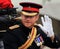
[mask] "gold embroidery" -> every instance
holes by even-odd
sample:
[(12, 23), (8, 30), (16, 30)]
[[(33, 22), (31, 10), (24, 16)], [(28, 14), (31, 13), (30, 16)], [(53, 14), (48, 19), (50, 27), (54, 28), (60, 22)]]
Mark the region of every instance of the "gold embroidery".
[(19, 25), (15, 25), (8, 28), (11, 30), (15, 29), (19, 27)]
[(18, 49), (26, 49), (31, 45), (34, 40), (36, 36), (37, 31), (35, 27), (33, 27), (31, 32), (30, 37), (22, 46), (18, 47)]

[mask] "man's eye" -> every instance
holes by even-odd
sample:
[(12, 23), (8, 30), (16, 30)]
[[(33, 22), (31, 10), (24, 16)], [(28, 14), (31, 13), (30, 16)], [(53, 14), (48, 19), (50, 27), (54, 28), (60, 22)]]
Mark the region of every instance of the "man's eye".
[(35, 16), (24, 16), (27, 18), (33, 18)]

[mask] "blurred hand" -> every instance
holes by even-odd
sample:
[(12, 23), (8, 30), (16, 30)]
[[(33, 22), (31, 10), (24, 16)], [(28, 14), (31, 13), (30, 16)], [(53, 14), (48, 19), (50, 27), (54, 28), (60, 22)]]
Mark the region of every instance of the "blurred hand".
[(48, 37), (54, 37), (53, 27), (52, 26), (52, 22), (51, 18), (50, 18), (46, 15), (43, 16), (45, 17), (41, 17), (42, 22), (42, 26), (41, 24), (38, 24), (38, 25), (42, 30), (45, 34), (47, 34)]

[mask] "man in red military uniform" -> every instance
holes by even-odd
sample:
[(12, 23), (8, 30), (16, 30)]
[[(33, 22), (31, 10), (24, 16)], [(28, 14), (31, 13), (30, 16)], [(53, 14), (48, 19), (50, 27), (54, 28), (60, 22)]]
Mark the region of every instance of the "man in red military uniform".
[(43, 26), (40, 24), (35, 24), (39, 17), (39, 9), (43, 8), (42, 7), (41, 5), (35, 3), (27, 2), (23, 2), (19, 4), (23, 7), (21, 13), (21, 20), (20, 24), (17, 24), (13, 26), (9, 27), (9, 29), (8, 29), (6, 34), (5, 35), (3, 39), (4, 44), (4, 48), (7, 49), (40, 49), (41, 44), (42, 45), (45, 45), (52, 48), (56, 48), (60, 47), (60, 40), (56, 38), (56, 36), (54, 34), (53, 30), (52, 23), (51, 19), (47, 16), (45, 14), (44, 19), (42, 16), (41, 20), (42, 19)]

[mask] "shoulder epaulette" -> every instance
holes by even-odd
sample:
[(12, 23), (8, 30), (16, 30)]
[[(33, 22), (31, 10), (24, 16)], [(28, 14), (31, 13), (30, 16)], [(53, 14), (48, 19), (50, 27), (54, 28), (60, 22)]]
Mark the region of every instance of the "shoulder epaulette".
[(17, 28), (21, 26), (17, 25), (13, 25), (15, 26), (10, 26), (9, 29), (12, 30)]

